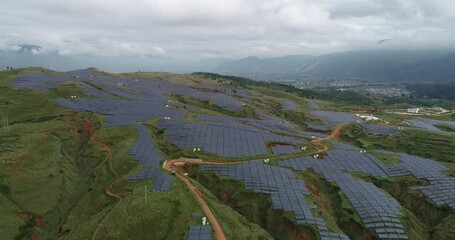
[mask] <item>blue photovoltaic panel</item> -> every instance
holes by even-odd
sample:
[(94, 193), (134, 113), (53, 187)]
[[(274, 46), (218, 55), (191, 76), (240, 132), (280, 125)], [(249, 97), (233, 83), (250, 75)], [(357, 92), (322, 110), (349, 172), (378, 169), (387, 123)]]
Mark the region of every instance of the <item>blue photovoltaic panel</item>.
[(379, 125), (363, 124), (362, 127), (364, 128), (367, 133), (371, 134), (382, 135), (384, 136), (393, 134), (398, 132), (399, 131), (400, 131), (398, 127), (394, 126), (384, 125)]
[(343, 112), (327, 111), (314, 111), (310, 112), (310, 115), (324, 119), (331, 126), (343, 123), (349, 123), (353, 122), (362, 123), (363, 121), (362, 119), (352, 114)]
[(197, 226), (199, 225), (191, 225), (189, 231), (188, 240), (210, 240), (212, 239), (212, 235), (211, 226), (209, 225)]
[(15, 88), (24, 89), (35, 89), (43, 92), (56, 87), (57, 85), (66, 80), (74, 80), (69, 77), (53, 75), (49, 74), (41, 73), (34, 73), (32, 74), (28, 74), (20, 76), (16, 78), (12, 82)]
[[(59, 99), (56, 104), (77, 111), (88, 111), (106, 115), (106, 126), (135, 126), (139, 134), (138, 142), (131, 148), (130, 155), (142, 165), (140, 172), (129, 176), (132, 180), (154, 179), (153, 191), (168, 191), (172, 185), (173, 177), (161, 170), (160, 164), (164, 157), (153, 143), (152, 136), (144, 126), (137, 123), (154, 118), (170, 118), (158, 122), (171, 143), (181, 148), (194, 147), (202, 148), (203, 152), (228, 157), (241, 157), (267, 154), (267, 144), (272, 142), (288, 144), (288, 146), (279, 145), (272, 147), (273, 154), (289, 154), (300, 151), (294, 145), (299, 145), (305, 142), (302, 138), (325, 137), (322, 133), (297, 131), (288, 121), (258, 112), (258, 119), (228, 117), (204, 115), (200, 116), (193, 123), (180, 120), (186, 113), (181, 108), (198, 108), (177, 103), (168, 102), (167, 94), (184, 95), (210, 101), (226, 109), (237, 110), (242, 107), (241, 98), (255, 98), (246, 90), (211, 87), (208, 91), (184, 85), (179, 85), (155, 78), (145, 79), (124, 78), (119, 75), (110, 75), (88, 69), (68, 72), (58, 76), (45, 73), (21, 75), (12, 82), (16, 88), (44, 91), (54, 88), (63, 81), (69, 80), (81, 83), (81, 91), (91, 98)], [(421, 191), (438, 206), (448, 206), (455, 210), (455, 179), (442, 174), (447, 168), (431, 160), (400, 153), (382, 152), (388, 154), (396, 154), (400, 159), (400, 163), (385, 164), (370, 154), (360, 153), (360, 149), (347, 145), (334, 143), (336, 150), (329, 151), (324, 159), (318, 160), (308, 157), (301, 157), (279, 162), (281, 167), (267, 165), (260, 162), (254, 162), (225, 166), (205, 166), (200, 169), (211, 171), (215, 171), (243, 182), (246, 189), (270, 195), (275, 208), (294, 213), (298, 223), (317, 225), (321, 239), (347, 239), (347, 235), (329, 232), (323, 219), (313, 216), (311, 210), (317, 206), (309, 206), (304, 197), (309, 192), (303, 181), (295, 178), (290, 168), (297, 170), (311, 169), (323, 175), (328, 181), (336, 183), (345, 194), (359, 215), (366, 228), (373, 229), (381, 239), (393, 238), (406, 240), (407, 236), (399, 219), (402, 216), (398, 202), (368, 182), (354, 178), (349, 174), (357, 172), (382, 178), (408, 175), (428, 180), (429, 185), (412, 187), (412, 189)], [(367, 133), (385, 135), (392, 134), (398, 131), (397, 127), (365, 124), (360, 118), (348, 113), (328, 111), (314, 111), (310, 113), (327, 121), (328, 125), (308, 124), (311, 129), (325, 131), (336, 124), (352, 122), (361, 123)], [(455, 127), (454, 122), (418, 118), (410, 121), (417, 128), (439, 133), (445, 133), (434, 125), (444, 125)], [(318, 110), (319, 106), (310, 100), (306, 106), (313, 110)], [(292, 110), (295, 103), (283, 102), (283, 108)], [(211, 237), (211, 228), (202, 235)], [(202, 230), (198, 229), (197, 235), (200, 240)]]
[(246, 125), (239, 125), (234, 122), (208, 123), (186, 122), (175, 120), (160, 120), (158, 124), (160, 128), (165, 129), (165, 133), (168, 138), (169, 142), (181, 148), (202, 148), (203, 152), (226, 157), (243, 157), (267, 154), (266, 142), (279, 142), (291, 144), (298, 144), (302, 142), (290, 137), (286, 137), (275, 134)]
[(291, 145), (279, 145), (271, 147), (273, 155), (280, 155), (291, 154), (301, 152), (303, 151), (299, 148)]
[(294, 101), (290, 100), (286, 100), (282, 102), (282, 106), (283, 110), (288, 111), (296, 110), (298, 107), (298, 106)]
[(322, 131), (327, 131), (331, 129), (331, 127), (326, 125), (315, 123), (307, 123), (307, 127), (313, 130)]
[(424, 130), (437, 133), (455, 135), (455, 133), (451, 132), (444, 131), (434, 126), (437, 125), (444, 125), (452, 128), (455, 129), (455, 122), (438, 120), (422, 118), (416, 118), (418, 119), (413, 119), (409, 121), (414, 127)]
[(448, 206), (455, 210), (455, 178), (446, 176), (443, 172), (449, 170), (448, 168), (432, 160), (410, 155), (403, 153), (396, 153), (385, 151), (379, 151), (385, 154), (393, 154), (398, 155), (401, 163), (385, 165), (390, 176), (395, 176), (412, 175), (417, 178), (421, 179), (425, 179), (429, 181), (429, 186), (417, 186), (412, 189), (420, 190), (438, 206)]
[(306, 104), (307, 108), (311, 110), (320, 110), (319, 104), (318, 106), (314, 101), (308, 100)]
[(139, 137), (137, 142), (130, 151), (130, 153), (136, 161), (138, 161), (142, 166), (140, 173), (132, 174), (128, 179), (135, 180), (156, 179), (152, 188), (153, 191), (168, 191), (172, 185), (173, 177), (161, 169), (160, 164), (163, 159), (161, 152), (156, 148), (152, 141), (152, 137), (148, 130), (142, 125), (136, 125), (136, 129), (138, 132)]
[(417, 178), (428, 180), (430, 184), (427, 186), (412, 187), (416, 190), (420, 190), (439, 206), (445, 205), (455, 209), (455, 178), (447, 176), (441, 172), (447, 170), (447, 168), (434, 161), (402, 153), (395, 153), (384, 151), (380, 151), (385, 154), (397, 154), (400, 158), (400, 163), (392, 164), (385, 164), (370, 154), (366, 154), (360, 153), (360, 149), (349, 145), (341, 144), (334, 144), (337, 150), (332, 150), (327, 153), (328, 155), (321, 160), (316, 160), (310, 157), (302, 157), (279, 162), (279, 166), (288, 167), (299, 171), (311, 169), (322, 174), (328, 181), (336, 183), (345, 194), (353, 206), (367, 228), (371, 228), (375, 230), (381, 238), (388, 238), (392, 235), (397, 235), (396, 239), (408, 239), (405, 230), (399, 219), (402, 215), (399, 203), (393, 198), (385, 194), (371, 183), (355, 178), (345, 172), (353, 173), (358, 172), (369, 175), (385, 178), (398, 176), (411, 175)]
[(309, 205), (305, 199), (305, 195), (309, 195), (310, 193), (303, 180), (297, 179), (291, 170), (265, 164), (260, 161), (256, 161), (233, 165), (213, 165), (201, 166), (199, 170), (206, 171), (214, 171), (219, 173), (223, 176), (227, 176), (243, 182), (246, 189), (259, 193), (270, 195), (275, 209), (293, 212), (298, 224), (305, 224), (316, 225), (320, 232), (321, 236), (327, 236), (336, 239), (349, 239), (345, 234), (333, 233), (329, 231), (323, 219), (313, 215)]
[(166, 108), (159, 104), (150, 102), (135, 100), (130, 101), (126, 100), (100, 99), (61, 99), (56, 100), (58, 105), (78, 111), (86, 111), (109, 115), (106, 119), (106, 126), (120, 126), (133, 125), (137, 122), (146, 121), (153, 118), (160, 117), (182, 118), (184, 115), (183, 111), (171, 108)]

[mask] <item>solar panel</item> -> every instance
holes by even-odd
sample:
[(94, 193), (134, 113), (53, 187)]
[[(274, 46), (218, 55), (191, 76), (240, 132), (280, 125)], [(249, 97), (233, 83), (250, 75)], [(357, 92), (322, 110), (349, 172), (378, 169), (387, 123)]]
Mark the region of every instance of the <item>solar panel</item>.
[[(291, 170), (265, 164), (260, 161), (256, 161), (233, 165), (208, 165), (199, 167), (201, 171), (215, 171), (220, 173), (221, 175), (230, 177), (243, 182), (246, 189), (259, 193), (270, 195), (274, 209), (292, 212), (294, 213), (298, 224), (309, 224), (316, 225), (321, 233), (331, 233), (327, 230), (327, 226), (322, 218), (315, 217), (312, 213), (310, 206), (305, 199), (305, 195), (309, 195), (310, 191), (305, 185), (304, 181), (296, 178)], [(337, 239), (349, 239), (345, 234), (338, 234), (331, 236)]]

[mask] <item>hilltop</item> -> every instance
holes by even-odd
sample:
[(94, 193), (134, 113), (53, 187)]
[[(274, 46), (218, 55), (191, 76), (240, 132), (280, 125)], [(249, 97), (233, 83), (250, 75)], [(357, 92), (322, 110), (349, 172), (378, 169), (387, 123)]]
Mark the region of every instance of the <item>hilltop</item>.
[[(26, 68), (0, 72), (0, 114), (2, 118), (0, 136), (0, 238), (5, 239), (224, 239), (452, 239), (455, 235), (451, 226), (455, 223), (455, 149), (455, 116), (419, 117), (387, 113), (382, 100), (348, 92), (322, 92), (298, 89), (289, 85), (259, 82), (244, 78), (201, 72), (182, 74), (159, 72), (110, 73), (93, 68), (64, 72), (57, 72), (42, 68)], [(252, 63), (259, 61), (252, 57), (245, 62)], [(376, 116), (373, 121), (366, 120), (369, 115)], [(308, 58), (295, 56), (292, 61)]]

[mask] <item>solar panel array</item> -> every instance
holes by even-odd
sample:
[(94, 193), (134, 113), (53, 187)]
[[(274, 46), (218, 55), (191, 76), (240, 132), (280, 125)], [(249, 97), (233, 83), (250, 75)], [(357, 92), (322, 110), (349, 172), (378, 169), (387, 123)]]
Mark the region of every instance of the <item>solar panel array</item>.
[(201, 217), (204, 215), (200, 212), (193, 212), (192, 215), (192, 217)]
[(400, 210), (400, 205), (394, 198), (387, 196), (373, 184), (362, 180), (356, 179), (350, 175), (342, 173), (332, 174), (332, 178), (347, 197), (360, 217), (366, 228), (370, 228), (374, 229), (380, 239), (408, 239), (403, 226), (400, 222), (400, 218), (402, 214)]
[(109, 115), (106, 119), (106, 126), (122, 126), (133, 125), (137, 122), (146, 121), (152, 118), (161, 117), (182, 118), (185, 113), (180, 110), (172, 108), (165, 108), (160, 104), (151, 102), (136, 100), (129, 101), (125, 100), (99, 99), (61, 99), (56, 100), (58, 105), (78, 111), (88, 111), (96, 113)]
[(298, 107), (298, 106), (294, 101), (288, 100), (286, 100), (282, 102), (282, 106), (283, 110), (288, 111), (296, 110)]
[(310, 115), (324, 119), (331, 126), (343, 123), (348, 123), (355, 122), (362, 123), (363, 121), (362, 119), (352, 114), (343, 112), (327, 111), (314, 111), (310, 112)]
[(303, 151), (299, 148), (295, 146), (289, 145), (277, 145), (271, 147), (273, 155), (278, 155), (292, 154), (296, 153), (301, 152)]
[(455, 129), (455, 122), (438, 120), (422, 118), (416, 118), (418, 119), (413, 119), (409, 121), (413, 126), (424, 130), (437, 133), (441, 133), (455, 135), (455, 133), (451, 132), (444, 131), (434, 126), (437, 125), (444, 125)]
[(109, 94), (93, 88), (86, 85), (84, 85), (81, 87), (81, 91), (85, 94), (89, 96), (101, 98), (109, 98), (113, 97), (113, 96)]
[(312, 133), (300, 131), (296, 130), (291, 123), (283, 119), (266, 115), (259, 112), (258, 115), (260, 119), (241, 118), (233, 117), (222, 116), (206, 115), (202, 115), (197, 118), (197, 120), (202, 121), (215, 123), (228, 126), (229, 127), (235, 125), (239, 126), (244, 125), (250, 126), (260, 130), (270, 131), (269, 132), (282, 134), (293, 135), (297, 137), (301, 137), (308, 138)]
[(367, 133), (372, 134), (384, 135), (384, 136), (393, 134), (398, 132), (399, 131), (400, 131), (398, 127), (395, 126), (381, 125), (363, 124), (362, 126), (365, 130)]
[(142, 166), (140, 173), (136, 174), (132, 174), (128, 179), (135, 180), (142, 180), (154, 178), (156, 179), (152, 188), (153, 191), (168, 191), (172, 185), (173, 177), (162, 170), (160, 166), (161, 161), (165, 158), (163, 156), (161, 153), (152, 142), (152, 137), (146, 127), (142, 125), (135, 125), (136, 129), (139, 135), (138, 140), (130, 151), (130, 153), (136, 161), (138, 161)]
[(443, 172), (448, 170), (448, 168), (432, 160), (410, 155), (403, 153), (396, 153), (385, 151), (379, 151), (385, 154), (395, 154), (399, 156), (401, 162), (397, 164), (390, 164), (386, 166), (392, 169), (394, 176), (412, 175), (417, 178), (428, 180), (429, 184), (428, 186), (417, 186), (412, 189), (420, 190), (438, 206), (448, 206), (455, 210), (455, 178), (446, 176)]
[(308, 100), (306, 104), (307, 108), (311, 110), (320, 110), (320, 106), (313, 101), (309, 100)]
[(189, 233), (188, 240), (211, 240), (212, 238), (211, 226), (209, 225), (200, 226), (198, 225), (191, 225), (189, 231)]
[(301, 171), (312, 169), (316, 172), (323, 174), (327, 181), (336, 183), (345, 194), (360, 217), (365, 227), (374, 229), (381, 239), (395, 238), (396, 239), (407, 239), (404, 227), (400, 222), (401, 213), (399, 203), (393, 198), (385, 194), (379, 189), (371, 183), (355, 178), (344, 172), (359, 172), (370, 175), (384, 178), (389, 177), (380, 166), (385, 166), (372, 155), (360, 153), (360, 149), (344, 144), (334, 144), (338, 149), (327, 152), (328, 156), (321, 160), (317, 160), (310, 157), (302, 157), (279, 162), (280, 166), (287, 167)]
[(297, 158), (280, 162), (280, 166), (289, 167), (295, 170), (303, 170), (312, 169), (317, 172), (322, 173), (327, 180), (336, 183), (346, 195), (361, 218), (367, 228), (374, 228), (380, 238), (406, 238), (403, 226), (399, 222), (399, 218), (401, 214), (399, 210), (399, 204), (392, 198), (385, 195), (372, 184), (356, 179), (349, 175), (342, 172), (358, 172), (383, 178), (410, 175), (420, 179), (427, 179), (430, 184), (426, 186), (416, 186), (411, 189), (420, 190), (438, 206), (448, 206), (455, 210), (455, 178), (447, 176), (442, 172), (448, 170), (446, 167), (432, 160), (410, 155), (403, 153), (396, 153), (380, 150), (377, 151), (386, 154), (394, 154), (400, 157), (400, 163), (389, 164), (385, 164), (370, 154), (364, 154), (360, 153), (358, 148), (342, 144), (335, 144), (337, 150), (329, 151), (327, 156), (322, 160), (318, 160), (308, 157)]
[(321, 109), (318, 104), (313, 101), (309, 100), (306, 103), (306, 107), (311, 110), (317, 110)]
[(59, 84), (64, 81), (69, 79), (69, 77), (53, 75), (42, 73), (34, 73), (32, 74), (28, 74), (20, 76), (16, 78), (12, 82), (15, 88), (26, 89), (35, 89), (39, 91), (43, 92), (56, 87)]
[(70, 76), (74, 78), (87, 79), (91, 79), (95, 77), (95, 71), (94, 73), (92, 69), (82, 69), (78, 70), (75, 70), (67, 72), (66, 75)]
[(225, 157), (243, 157), (267, 154), (266, 142), (281, 142), (291, 144), (299, 144), (300, 142), (293, 138), (280, 136), (266, 131), (262, 131), (252, 127), (239, 125), (232, 123), (217, 124), (211, 123), (206, 124), (194, 122), (185, 122), (177, 120), (161, 120), (157, 123), (160, 128), (165, 129), (165, 133), (168, 138), (169, 142), (181, 148), (202, 148), (203, 152)]
[(243, 182), (246, 189), (253, 191), (253, 192), (266, 194), (271, 196), (274, 209), (281, 210), (294, 213), (298, 224), (305, 224), (316, 225), (320, 232), (320, 236), (336, 239), (348, 239), (347, 235), (330, 232), (322, 218), (315, 217), (312, 213), (309, 205), (305, 199), (305, 195), (309, 195), (310, 193), (303, 180), (299, 180), (295, 178), (293, 171), (286, 169), (265, 164), (260, 161), (255, 161), (232, 165), (211, 165), (201, 166), (199, 170), (206, 171), (214, 171), (219, 173), (223, 176), (226, 176)]
[[(249, 90), (243, 89), (234, 89), (236, 90), (236, 94), (235, 95), (242, 98), (251, 99), (260, 99), (260, 97), (254, 96), (253, 96)], [(232, 93), (232, 88), (231, 91)]]
[[(155, 179), (153, 191), (168, 191), (174, 178), (160, 169), (163, 156), (151, 141), (152, 137), (145, 127), (136, 123), (158, 117), (168, 117), (173, 119), (159, 120), (159, 126), (165, 129), (170, 142), (182, 148), (197, 147), (202, 148), (204, 152), (226, 157), (241, 157), (267, 154), (266, 143), (277, 142), (299, 145), (302, 141), (276, 134), (278, 132), (299, 137), (326, 136), (320, 133), (302, 132), (297, 130), (287, 121), (259, 113), (260, 119), (252, 119), (214, 116), (202, 116), (197, 119), (208, 123), (173, 120), (184, 117), (184, 111), (165, 107), (168, 93), (190, 96), (211, 101), (219, 106), (235, 111), (242, 107), (242, 102), (234, 97), (221, 93), (202, 92), (188, 86), (178, 85), (159, 79), (127, 79), (122, 77), (101, 75), (89, 69), (69, 72), (62, 76), (43, 74), (29, 74), (18, 77), (12, 82), (16, 88), (33, 89), (40, 91), (46, 91), (66, 80), (78, 81), (82, 83), (82, 92), (95, 98), (87, 99), (58, 99), (57, 104), (78, 111), (88, 111), (107, 115), (106, 126), (135, 126), (139, 134), (139, 139), (129, 153), (142, 165), (140, 173), (131, 175), (130, 179), (142, 180), (151, 178)], [(384, 178), (396, 176), (410, 175), (430, 181), (429, 186), (419, 186), (413, 188), (421, 191), (439, 206), (448, 206), (455, 210), (455, 180), (441, 172), (448, 169), (431, 160), (400, 153), (400, 164), (385, 164), (371, 155), (360, 153), (360, 149), (347, 145), (335, 144), (336, 150), (330, 151), (322, 161), (307, 157), (303, 157), (280, 162), (280, 166), (302, 171), (311, 168), (320, 173), (329, 181), (336, 183), (346, 195), (367, 228), (374, 229), (380, 238), (392, 238), (403, 239), (407, 238), (399, 219), (401, 215), (398, 202), (379, 190), (372, 184), (352, 177), (345, 172), (358, 172)], [(283, 168), (266, 165), (261, 162), (251, 162), (243, 164), (226, 166), (204, 166), (200, 169), (219, 172), (224, 176), (228, 176), (244, 182), (246, 188), (258, 192), (271, 195), (274, 208), (294, 212), (298, 223), (317, 225), (322, 239), (346, 239), (347, 235), (329, 232), (323, 219), (314, 217), (304, 197), (309, 192), (302, 181), (295, 178), (291, 170)], [(325, 119), (330, 126), (342, 123), (354, 122), (363, 123), (361, 119), (349, 113), (326, 111), (312, 111), (312, 115)], [(439, 124), (455, 127), (455, 122), (440, 121), (420, 118), (410, 121), (415, 127), (441, 133), (434, 125)], [(367, 132), (386, 135), (394, 133), (397, 129), (393, 127), (362, 124)], [(273, 154), (288, 154), (299, 150), (292, 146), (273, 146)], [(232, 96), (250, 98), (249, 92), (236, 91)], [(308, 108), (317, 110), (320, 106), (309, 100)], [(291, 109), (293, 104), (283, 103), (283, 107)], [(196, 234), (200, 240), (202, 229), (198, 229)], [(127, 99), (123, 100), (111, 99), (115, 96)], [(104, 89), (101, 92), (94, 86)], [(211, 238), (211, 230), (208, 226), (209, 234)]]
[(326, 125), (315, 123), (306, 123), (308, 128), (315, 130), (322, 131), (327, 131), (331, 129), (331, 127)]
[(371, 160), (373, 156), (368, 154), (362, 154), (355, 151), (343, 150), (332, 150), (327, 153), (323, 160), (315, 161), (314, 158), (307, 156), (284, 161), (280, 161), (280, 166), (290, 167), (296, 170), (304, 170), (311, 168), (318, 172), (323, 173), (327, 180), (332, 181), (332, 173), (342, 171), (355, 172), (359, 172), (361, 173), (379, 177), (387, 177), (387, 175), (375, 162)]
[(207, 92), (222, 93), (226, 94), (230, 96), (234, 96), (249, 99), (255, 99), (259, 97), (252, 96), (250, 91), (245, 89), (233, 88), (224, 88), (216, 86), (197, 85), (192, 88), (196, 89), (201, 92)]
[[(173, 94), (191, 96), (197, 98), (211, 101), (215, 104), (231, 110), (238, 110), (242, 108), (242, 102), (230, 95), (236, 95), (245, 97), (249, 97), (249, 92), (240, 90), (229, 94), (205, 92), (201, 92), (189, 86), (173, 84), (163, 80), (152, 78), (143, 80), (135, 79), (131, 80), (120, 76), (108, 75), (104, 75), (88, 69), (84, 70), (79, 70), (68, 72), (62, 76), (40, 73), (28, 74), (17, 77), (13, 82), (14, 86), (18, 88), (33, 89), (44, 91), (55, 87), (63, 81), (66, 80), (78, 81), (84, 84), (83, 91), (90, 95), (98, 96), (102, 92), (93, 92), (93, 88), (86, 86), (86, 82), (103, 89), (108, 92), (121, 97), (131, 99), (152, 100), (156, 102), (164, 103), (167, 98), (165, 94)], [(108, 97), (103, 94), (103, 97)]]

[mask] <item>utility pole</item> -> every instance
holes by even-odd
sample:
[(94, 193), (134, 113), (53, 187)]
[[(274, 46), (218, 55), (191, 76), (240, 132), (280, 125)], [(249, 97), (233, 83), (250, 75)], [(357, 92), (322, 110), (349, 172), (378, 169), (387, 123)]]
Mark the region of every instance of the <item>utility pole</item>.
[(8, 117), (6, 117), (6, 130), (9, 131), (9, 124)]

